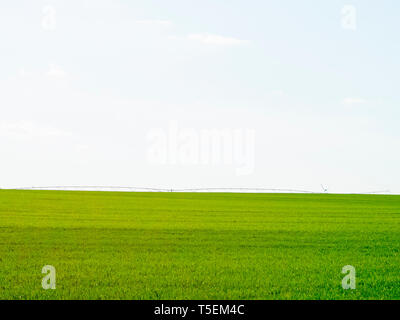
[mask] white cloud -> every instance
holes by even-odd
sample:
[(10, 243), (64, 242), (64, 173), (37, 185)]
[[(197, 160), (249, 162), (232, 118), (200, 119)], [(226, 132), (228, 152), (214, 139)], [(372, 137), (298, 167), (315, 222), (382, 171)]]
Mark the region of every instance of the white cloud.
[(227, 37), (219, 35), (211, 34), (206, 34), (202, 33), (204, 34), (192, 34), (188, 35), (188, 39), (191, 40), (200, 42), (204, 44), (210, 45), (214, 45), (231, 46), (247, 44), (250, 41), (244, 40), (243, 40), (231, 37)]
[(30, 76), (32, 74), (29, 72), (27, 72), (25, 68), (21, 67), (18, 71), (18, 75), (23, 78)]
[(281, 97), (285, 96), (285, 92), (282, 90), (275, 90), (268, 93), (272, 96), (277, 96)]
[(45, 127), (40, 126), (34, 122), (26, 121), (19, 121), (21, 122), (9, 123), (0, 123), (0, 137), (11, 137), (23, 139), (28, 138), (40, 138), (63, 137), (69, 137), (73, 135), (69, 132), (63, 131), (55, 128)]
[(167, 37), (167, 39), (172, 40), (177, 40), (181, 39), (177, 36), (175, 35), (171, 35)]
[(38, 80), (44, 76), (56, 78), (63, 78), (67, 76), (67, 72), (61, 67), (55, 64), (50, 64), (48, 67), (47, 71), (45, 70), (35, 70), (37, 71), (28, 70), (23, 67), (19, 68), (17, 72), (17, 75), (21, 78), (29, 78)]
[(167, 20), (151, 20), (145, 19), (147, 20), (137, 20), (136, 22), (137, 24), (148, 25), (169, 26), (173, 23), (171, 21)]
[(348, 105), (358, 105), (367, 103), (367, 100), (360, 98), (348, 97), (343, 100), (343, 104)]
[(66, 76), (66, 72), (59, 66), (52, 64), (51, 64), (48, 71), (46, 72), (47, 76), (57, 78), (64, 78)]

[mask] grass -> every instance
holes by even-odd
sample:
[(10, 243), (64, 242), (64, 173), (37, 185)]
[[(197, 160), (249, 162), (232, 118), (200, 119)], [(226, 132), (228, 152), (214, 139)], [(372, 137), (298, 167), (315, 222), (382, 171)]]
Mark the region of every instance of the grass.
[[(82, 192), (50, 191), (22, 191), (0, 190), (0, 299), (400, 299), (400, 197), (379, 195), (227, 194)], [(41, 270), (44, 265), (53, 265), (57, 271), (57, 290), (44, 290), (41, 286), (42, 275)], [(357, 272), (357, 290), (343, 290), (341, 268), (346, 265), (353, 265)]]

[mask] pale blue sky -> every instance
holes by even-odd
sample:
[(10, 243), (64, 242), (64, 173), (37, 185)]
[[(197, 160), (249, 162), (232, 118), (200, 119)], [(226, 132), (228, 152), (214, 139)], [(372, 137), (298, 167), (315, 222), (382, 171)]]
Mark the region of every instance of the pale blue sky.
[[(59, 185), (135, 185), (151, 187), (268, 187), (319, 190), (321, 182), (333, 192), (360, 192), (384, 190), (400, 193), (400, 129), (399, 122), (400, 45), (398, 38), (400, 27), (400, 3), (394, 0), (326, 1), (297, 0), (265, 1), (207, 1), (170, 0), (148, 1), (86, 0), (6, 1), (0, 3), (0, 141), (1, 151), (0, 187)], [(246, 175), (237, 175), (235, 164), (153, 164), (146, 155), (150, 147), (147, 135), (157, 129), (168, 130), (172, 123), (200, 132), (205, 129), (255, 130), (254, 170)], [(356, 10), (356, 30), (343, 28), (341, 8), (351, 4)]]

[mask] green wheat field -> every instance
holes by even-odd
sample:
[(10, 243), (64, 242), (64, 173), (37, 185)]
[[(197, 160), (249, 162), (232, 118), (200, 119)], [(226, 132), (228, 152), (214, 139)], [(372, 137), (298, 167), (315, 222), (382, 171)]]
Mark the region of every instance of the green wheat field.
[[(0, 299), (255, 299), (400, 299), (400, 196), (372, 195), (293, 194), (155, 193), (91, 192), (63, 191), (22, 191), (0, 190)], [(356, 290), (342, 289), (342, 267), (350, 264), (356, 268)], [(42, 268), (47, 264), (56, 268), (56, 290), (42, 289)]]

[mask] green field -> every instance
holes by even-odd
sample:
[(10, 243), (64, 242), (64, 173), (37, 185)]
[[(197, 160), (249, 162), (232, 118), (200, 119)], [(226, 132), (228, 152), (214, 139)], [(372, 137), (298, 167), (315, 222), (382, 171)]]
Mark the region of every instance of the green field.
[[(400, 196), (370, 195), (258, 194), (137, 193), (104, 192), (24, 191), (0, 190), (0, 299), (400, 299)], [(53, 290), (42, 290), (41, 282), (43, 275), (40, 271), (44, 265), (53, 265), (57, 272), (57, 288)], [(357, 290), (343, 290), (341, 269), (344, 265), (353, 265), (357, 272)]]

